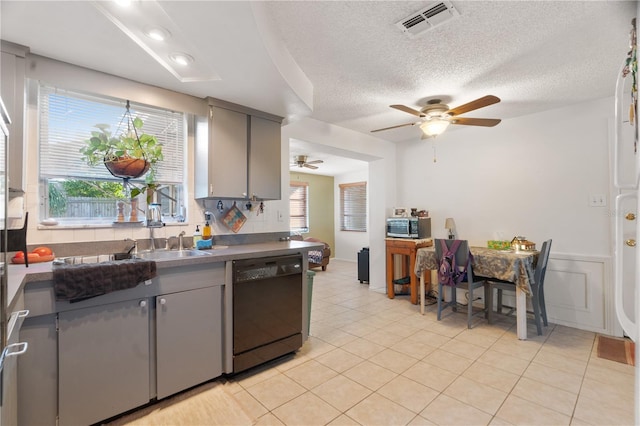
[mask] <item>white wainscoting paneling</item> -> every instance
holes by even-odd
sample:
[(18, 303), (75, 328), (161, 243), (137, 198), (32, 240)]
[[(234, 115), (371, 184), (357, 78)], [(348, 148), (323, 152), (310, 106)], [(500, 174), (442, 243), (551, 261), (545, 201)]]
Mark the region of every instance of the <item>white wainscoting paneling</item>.
[(585, 330), (609, 334), (613, 328), (610, 302), (614, 296), (610, 285), (610, 258), (602, 257), (552, 253), (548, 263), (544, 286), (547, 314), (549, 322)]
[[(613, 292), (611, 276), (611, 258), (605, 257), (555, 253), (551, 252), (545, 278), (544, 289), (548, 321), (555, 324), (612, 335), (614, 336), (617, 322), (613, 308)], [(513, 293), (507, 292), (504, 297), (504, 304), (515, 307), (515, 298)], [(528, 310), (532, 310), (530, 299), (527, 299)]]

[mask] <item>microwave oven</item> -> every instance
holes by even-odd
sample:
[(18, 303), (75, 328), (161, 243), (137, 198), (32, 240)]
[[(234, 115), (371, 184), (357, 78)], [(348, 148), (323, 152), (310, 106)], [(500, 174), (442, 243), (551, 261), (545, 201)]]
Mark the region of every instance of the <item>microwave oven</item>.
[(387, 218), (387, 231), (386, 233), (387, 237), (404, 238), (422, 239), (431, 237), (431, 217), (394, 217), (392, 218)]

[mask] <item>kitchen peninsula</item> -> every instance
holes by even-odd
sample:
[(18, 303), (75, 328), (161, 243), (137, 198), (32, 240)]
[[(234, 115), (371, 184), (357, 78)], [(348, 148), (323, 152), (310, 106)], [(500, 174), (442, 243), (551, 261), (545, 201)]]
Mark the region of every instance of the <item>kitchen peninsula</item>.
[[(18, 370), (18, 424), (93, 424), (233, 371), (233, 304), (234, 261), (298, 256), (302, 267), (296, 285), (300, 292), (300, 330), (306, 330), (307, 312), (307, 289), (304, 273), (307, 268), (307, 251), (319, 248), (317, 244), (298, 241), (278, 241), (235, 245), (209, 251), (208, 255), (191, 256), (156, 261), (157, 276), (130, 289), (113, 292), (73, 303), (55, 300), (51, 262), (31, 265), (27, 268), (21, 265), (9, 265), (10, 282), (18, 284), (10, 289), (10, 310), (27, 309), (29, 313), (20, 330), (20, 340), (29, 343), (29, 349), (20, 359)], [(302, 341), (308, 336), (302, 331)]]

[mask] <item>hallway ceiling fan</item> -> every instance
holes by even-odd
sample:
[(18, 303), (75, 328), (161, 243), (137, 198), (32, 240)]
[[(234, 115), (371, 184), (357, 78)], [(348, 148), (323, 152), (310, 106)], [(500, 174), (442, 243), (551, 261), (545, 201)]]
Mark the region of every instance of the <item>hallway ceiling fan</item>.
[(448, 105), (441, 103), (441, 99), (432, 99), (427, 102), (427, 105), (420, 109), (419, 111), (404, 105), (390, 105), (390, 107), (419, 117), (423, 120), (374, 130), (370, 132), (378, 132), (408, 126), (418, 125), (423, 132), (422, 138), (434, 137), (444, 132), (450, 124), (492, 127), (500, 123), (501, 119), (478, 118), (458, 117), (458, 115), (485, 107), (500, 102), (498, 97), (492, 95), (488, 95), (457, 107), (451, 109)]
[(319, 168), (313, 164), (319, 164), (323, 163), (323, 160), (319, 160), (307, 161), (309, 156), (305, 155), (297, 155), (295, 156), (294, 157), (294, 162), (290, 165), (293, 166), (297, 166), (300, 168), (305, 167), (311, 169), (317, 169)]

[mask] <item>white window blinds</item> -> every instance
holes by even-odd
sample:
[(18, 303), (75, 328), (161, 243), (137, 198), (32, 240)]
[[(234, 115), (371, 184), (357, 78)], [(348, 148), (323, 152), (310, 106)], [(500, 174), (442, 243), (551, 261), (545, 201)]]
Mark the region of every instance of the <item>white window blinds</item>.
[(308, 183), (306, 182), (290, 181), (290, 230), (300, 232), (308, 232)]
[(356, 182), (356, 183), (339, 184), (340, 192), (341, 223), (340, 228), (343, 231), (354, 231), (367, 232), (367, 203), (366, 182)]
[[(115, 179), (105, 167), (87, 165), (79, 152), (96, 128), (95, 124), (109, 124), (112, 134), (117, 135), (127, 131), (127, 119), (123, 120), (126, 104), (126, 100), (118, 100), (83, 94), (42, 85), (39, 88), (40, 175), (45, 178), (65, 177), (99, 179)], [(183, 184), (185, 133), (185, 114), (132, 103), (130, 109), (132, 117), (139, 117), (144, 123), (142, 131), (155, 136), (163, 147), (163, 160), (157, 164), (156, 182), (166, 184)]]

